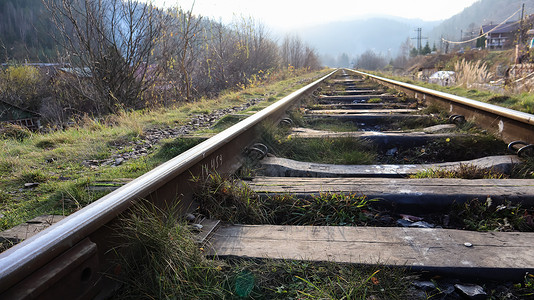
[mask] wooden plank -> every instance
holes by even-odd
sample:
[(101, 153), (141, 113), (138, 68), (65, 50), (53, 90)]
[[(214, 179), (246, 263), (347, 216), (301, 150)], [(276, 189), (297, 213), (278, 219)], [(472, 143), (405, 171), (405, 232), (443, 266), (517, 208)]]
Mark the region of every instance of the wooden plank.
[(319, 96), (319, 100), (326, 101), (333, 101), (331, 100), (340, 101), (350, 101), (366, 99), (379, 98), (383, 100), (388, 99), (396, 99), (397, 97), (393, 95), (383, 94), (377, 94), (375, 95), (347, 95), (327, 96), (323, 95)]
[(398, 122), (408, 120), (421, 120), (430, 119), (433, 117), (428, 115), (409, 114), (387, 113), (363, 113), (359, 114), (306, 114), (304, 117), (307, 119), (334, 119), (342, 121), (348, 121), (361, 123), (369, 125), (376, 124), (390, 124), (394, 122)]
[[(254, 258), (285, 259), (364, 264), (375, 264), (408, 267), (418, 270), (430, 270), (461, 275), (474, 275), (480, 278), (505, 279), (522, 279), (526, 272), (534, 272), (534, 256), (532, 252), (534, 245), (534, 233), (516, 233), (490, 232), (484, 233), (444, 229), (430, 229), (387, 227), (286, 226), (266, 225), (235, 225), (221, 227), (214, 235), (211, 241), (212, 248), (210, 254), (222, 257), (231, 256)], [(471, 247), (466, 246), (465, 243), (471, 243)]]
[(466, 165), (475, 166), (481, 169), (491, 169), (503, 173), (509, 173), (512, 167), (517, 164), (522, 163), (516, 155), (504, 155), (502, 156), (493, 156), (465, 161), (429, 164), (416, 164), (394, 165), (387, 164), (381, 165), (338, 165), (296, 161), (290, 159), (274, 157), (266, 157), (261, 161), (262, 167), (261, 171), (263, 176), (282, 177), (404, 177), (422, 171), (432, 169), (438, 169), (453, 170), (458, 168), (462, 165)]
[(392, 131), (388, 132), (366, 131), (342, 132), (335, 132), (296, 127), (297, 128), (293, 128), (289, 136), (292, 138), (337, 138), (348, 137), (367, 140), (382, 146), (389, 145), (416, 146), (425, 144), (431, 141), (442, 140), (453, 137), (462, 136), (469, 136), (465, 134), (451, 133), (437, 133), (433, 134), (424, 132), (408, 132)]
[(0, 241), (10, 241), (14, 243), (18, 243), (33, 236), (43, 230), (58, 222), (67, 217), (60, 215), (42, 215), (44, 216), (39, 216), (26, 222), (4, 231), (0, 232)]
[(504, 202), (506, 200), (528, 206), (534, 206), (534, 179), (477, 179), (473, 180), (448, 178), (444, 179), (427, 178), (423, 179), (362, 178), (305, 178), (271, 177), (258, 177), (246, 182), (251, 189), (258, 193), (277, 194), (295, 194), (302, 196), (315, 195), (328, 192), (337, 193), (341, 192), (367, 196), (371, 199), (382, 199), (388, 203), (392, 202), (399, 206), (408, 206), (419, 207), (431, 210), (437, 207), (448, 206), (454, 202), (461, 203), (477, 198), (483, 200), (490, 196), (495, 204)]
[(402, 114), (420, 112), (416, 109), (396, 108), (394, 109), (323, 109), (307, 110), (306, 112), (307, 114), (322, 115), (326, 114), (333, 115), (337, 114), (340, 115), (363, 114)]
[(408, 108), (409, 106), (408, 104), (396, 103), (345, 103), (343, 104), (337, 103), (335, 104), (319, 104), (314, 106), (314, 108), (321, 109), (367, 109), (394, 108)]

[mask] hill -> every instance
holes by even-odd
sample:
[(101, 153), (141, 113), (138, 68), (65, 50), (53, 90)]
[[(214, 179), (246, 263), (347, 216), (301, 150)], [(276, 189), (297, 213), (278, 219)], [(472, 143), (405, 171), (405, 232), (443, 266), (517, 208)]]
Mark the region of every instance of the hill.
[(344, 53), (352, 58), (370, 49), (385, 56), (395, 56), (401, 43), (416, 35), (415, 29), (419, 27), (423, 27), (423, 32), (429, 32), (440, 21), (426, 22), (421, 20), (405, 19), (389, 16), (379, 16), (363, 19), (335, 22), (303, 29), (299, 33), (302, 38), (312, 46), (316, 48), (326, 59), (335, 59)]
[(13, 59), (21, 61), (25, 60), (32, 61), (48, 61), (56, 57), (56, 44), (50, 35), (57, 29), (48, 17), (48, 13), (41, 0), (2, 0), (0, 3), (0, 62)]
[[(444, 21), (433, 29), (429, 35), (430, 38), (437, 41), (443, 36), (448, 39), (454, 41), (460, 40), (461, 31), (468, 34), (473, 33), (478, 35), (481, 25), (493, 23), (494, 24), (500, 23), (512, 15), (512, 14), (520, 9), (523, 3), (525, 4), (525, 15), (534, 13), (534, 1), (516, 0), (481, 0), (466, 8), (462, 12)], [(515, 21), (520, 19), (520, 12), (510, 20)]]

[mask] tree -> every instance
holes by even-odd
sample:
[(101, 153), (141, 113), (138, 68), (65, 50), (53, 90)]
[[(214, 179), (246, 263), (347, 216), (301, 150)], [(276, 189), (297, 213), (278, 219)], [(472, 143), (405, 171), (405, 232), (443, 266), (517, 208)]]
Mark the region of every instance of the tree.
[(429, 45), (428, 41), (427, 41), (424, 47), (423, 48), (422, 50), (421, 48), (421, 53), (422, 55), (426, 55), (431, 53), (431, 49)]
[(162, 53), (162, 60), (165, 61), (166, 76), (172, 79), (173, 86), (178, 95), (182, 97), (186, 100), (193, 100), (193, 74), (197, 65), (200, 49), (202, 25), (201, 27), (202, 17), (194, 17), (192, 10), (184, 11), (179, 8), (174, 8), (166, 12), (164, 21), (162, 41), (160, 45), (160, 50)]
[(410, 57), (415, 57), (419, 55), (419, 50), (418, 52), (417, 48), (413, 47), (410, 52)]
[(476, 41), (476, 47), (479, 48), (484, 49), (486, 45), (486, 39), (485, 35), (481, 35)]
[(377, 54), (371, 50), (368, 50), (361, 54), (356, 61), (355, 68), (359, 68), (369, 70), (378, 70), (384, 68), (387, 64), (387, 63), (386, 59), (382, 56), (378, 54)]
[[(151, 85), (157, 74), (148, 75), (154, 60), (153, 51), (161, 34), (160, 12), (151, 5), (140, 3), (134, 0), (43, 0), (52, 17), (61, 35), (56, 38), (66, 51), (65, 55), (74, 68), (72, 72), (80, 78), (79, 93), (91, 101), (97, 113), (103, 114), (116, 112), (123, 109), (136, 108), (140, 107), (142, 93)], [(87, 82), (81, 78), (86, 78)]]

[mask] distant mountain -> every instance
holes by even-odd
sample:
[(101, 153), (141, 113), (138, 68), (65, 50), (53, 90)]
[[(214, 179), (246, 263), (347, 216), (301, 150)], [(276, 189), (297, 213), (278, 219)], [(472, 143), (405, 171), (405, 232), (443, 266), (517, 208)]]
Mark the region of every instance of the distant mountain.
[(335, 22), (303, 29), (298, 32), (302, 39), (315, 48), (324, 58), (324, 62), (331, 66), (329, 62), (340, 58), (344, 53), (351, 58), (353, 58), (369, 49), (388, 57), (392, 57), (396, 56), (400, 45), (408, 39), (417, 36), (415, 29), (419, 27), (423, 28), (423, 36), (441, 21), (426, 22), (421, 20), (407, 19), (389, 16), (377, 16), (356, 20)]
[[(522, 4), (525, 3), (525, 15), (534, 13), (534, 1), (530, 0), (481, 0), (476, 2), (469, 7), (465, 8), (462, 12), (444, 21), (433, 29), (428, 36), (432, 39), (439, 40), (442, 35), (447, 39), (453, 41), (458, 41), (462, 32), (466, 35), (472, 34), (478, 34), (481, 25), (493, 23), (494, 24), (499, 24), (521, 8)], [(516, 21), (520, 19), (520, 12), (509, 21)]]

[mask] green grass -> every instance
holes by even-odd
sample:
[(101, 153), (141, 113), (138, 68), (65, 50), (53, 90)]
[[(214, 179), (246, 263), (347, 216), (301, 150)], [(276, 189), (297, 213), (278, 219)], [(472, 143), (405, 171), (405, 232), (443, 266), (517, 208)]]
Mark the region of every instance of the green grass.
[(289, 128), (278, 127), (274, 125), (265, 125), (261, 132), (261, 141), (269, 148), (269, 152), (277, 156), (302, 161), (337, 164), (370, 164), (375, 160), (376, 152), (373, 146), (364, 141), (351, 138), (312, 138), (308, 139), (292, 138), (288, 136)]
[(450, 215), (451, 217), (451, 222), (456, 222), (463, 225), (463, 229), (475, 231), (534, 231), (533, 214), (532, 210), (522, 209), (520, 205), (513, 205), (509, 202), (496, 205), (489, 196), (484, 202), (477, 199), (461, 204), (453, 205)]
[(472, 165), (465, 164), (461, 164), (458, 168), (453, 170), (439, 169), (430, 169), (418, 172), (418, 173), (409, 177), (414, 178), (451, 178), (474, 179), (499, 179), (506, 178), (509, 176), (502, 173), (489, 169), (482, 169), (476, 166)]
[(345, 226), (367, 225), (374, 222), (375, 211), (371, 206), (377, 200), (371, 200), (365, 197), (352, 194), (345, 194), (325, 193), (307, 198), (300, 198), (289, 195), (278, 195), (271, 197), (262, 197), (254, 192), (245, 184), (239, 180), (232, 180), (216, 174), (210, 174), (205, 178), (196, 178), (200, 186), (196, 191), (195, 198), (200, 204), (199, 212), (212, 219), (218, 219), (228, 223), (251, 224), (303, 225)]
[(371, 295), (386, 299), (406, 299), (410, 297), (409, 289), (411, 277), (404, 268), (393, 269), (383, 266), (368, 266), (323, 262), (235, 259), (221, 260), (206, 258), (204, 254), (204, 246), (194, 243), (194, 234), (180, 216), (173, 213), (174, 208), (159, 209), (147, 203), (142, 203), (124, 217), (121, 226), (116, 228), (116, 238), (126, 242), (114, 250), (118, 253), (117, 263), (121, 265), (121, 274), (112, 276), (124, 284), (114, 297), (118, 299), (309, 299), (313, 298), (328, 299), (365, 299)]
[[(84, 161), (109, 159), (115, 151), (119, 153), (130, 151), (129, 143), (143, 140), (147, 129), (173, 127), (187, 124), (191, 118), (191, 112), (211, 112), (217, 109), (241, 105), (252, 98), (264, 98), (268, 95), (271, 102), (306, 84), (313, 78), (326, 72), (321, 71), (259, 86), (242, 91), (225, 91), (216, 99), (201, 99), (195, 102), (179, 103), (176, 107), (149, 109), (121, 113), (96, 120), (86, 117), (79, 120), (77, 124), (64, 130), (47, 133), (33, 133), (15, 126), (2, 127), (0, 134), (0, 190), (3, 196), (0, 202), (0, 210), (3, 216), (0, 220), (0, 229), (6, 229), (43, 214), (68, 214), (73, 212), (102, 196), (104, 192), (94, 193), (85, 191), (88, 184), (83, 183), (105, 180), (112, 181), (117, 178), (135, 178), (149, 171), (158, 165), (197, 144), (203, 140), (196, 139), (180, 139), (173, 141), (163, 141), (149, 150), (149, 155), (135, 160), (128, 160), (116, 167), (108, 166), (89, 167), (83, 164)], [(30, 189), (22, 189), (25, 182), (40, 182), (40, 186)], [(264, 100), (258, 106), (266, 106), (270, 103)]]
[[(515, 94), (511, 93), (505, 95), (488, 91), (471, 89), (466, 88), (459, 86), (442, 86), (419, 81), (415, 81), (402, 77), (388, 75), (383, 77), (386, 77), (403, 82), (404, 82), (452, 94), (483, 102), (490, 103), (528, 113), (533, 114), (534, 112), (534, 94), (530, 93), (525, 93)], [(380, 74), (379, 76), (384, 76)]]

